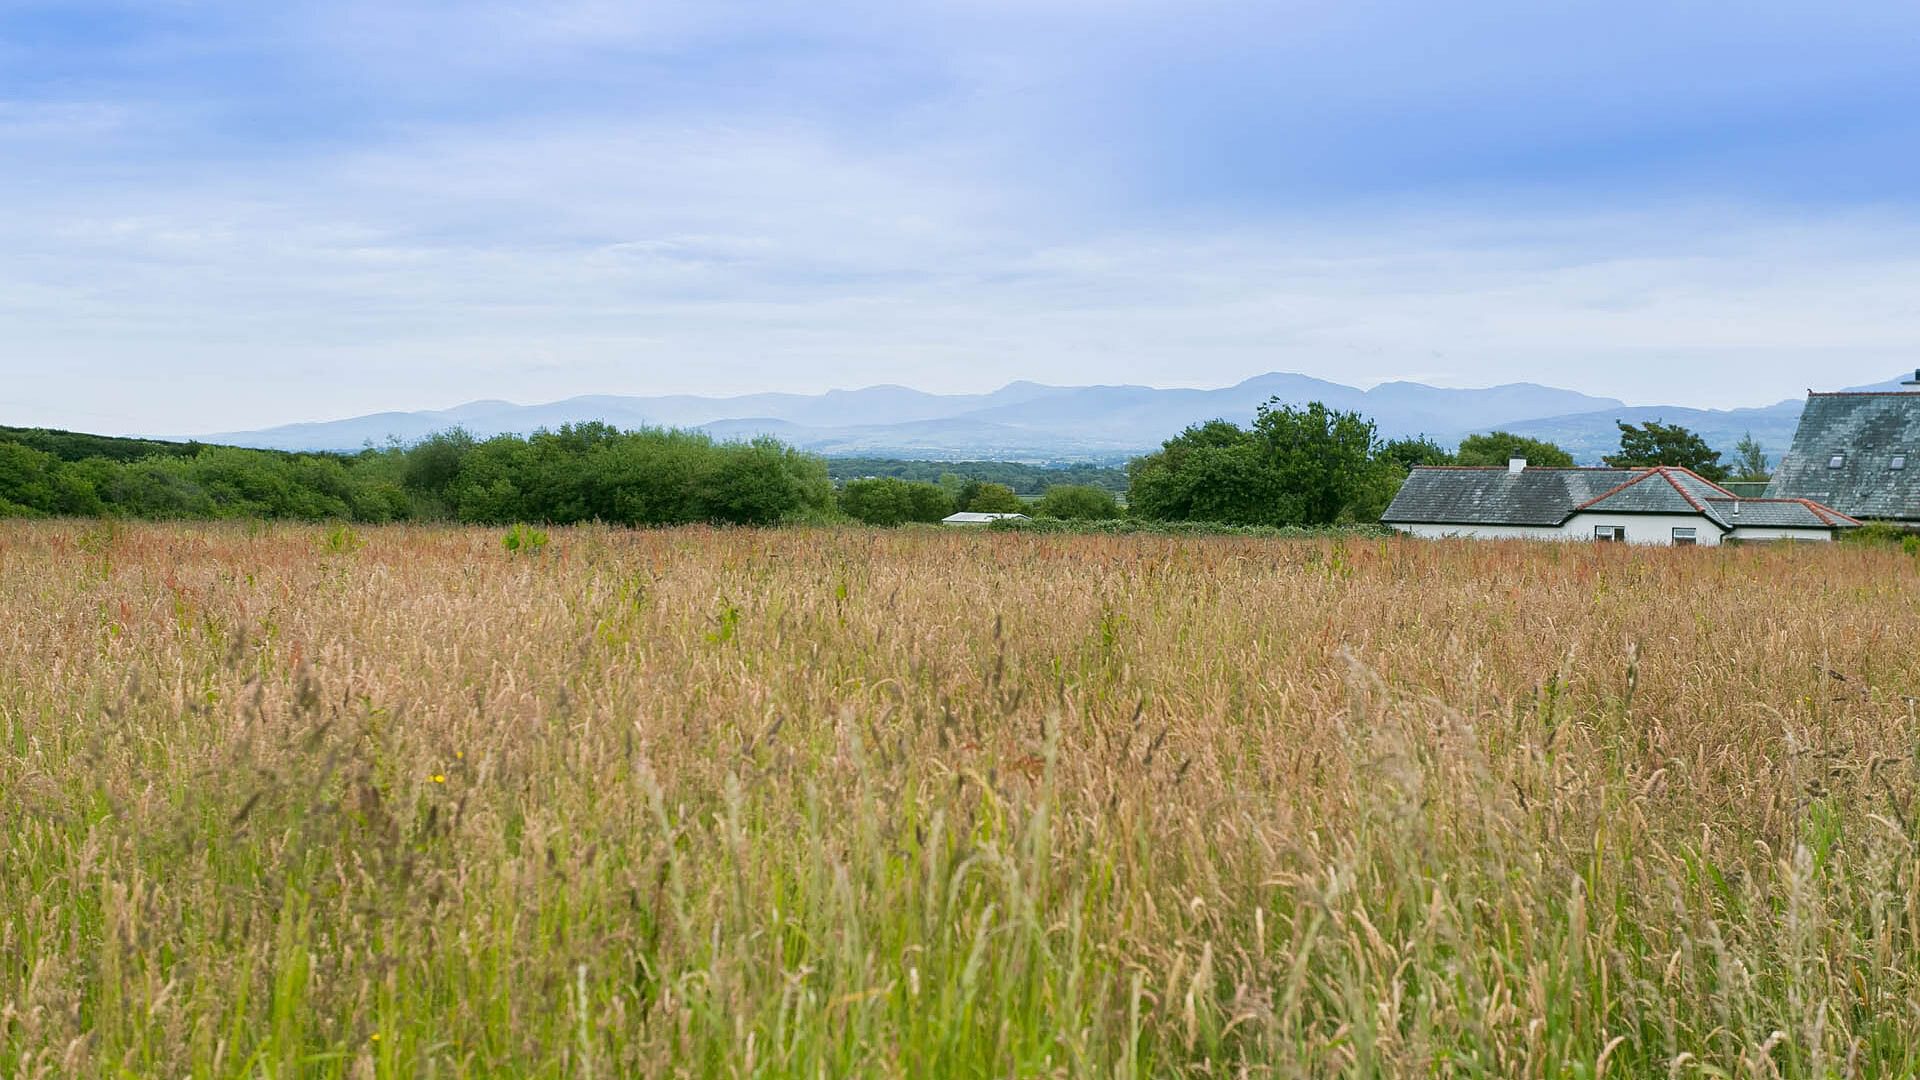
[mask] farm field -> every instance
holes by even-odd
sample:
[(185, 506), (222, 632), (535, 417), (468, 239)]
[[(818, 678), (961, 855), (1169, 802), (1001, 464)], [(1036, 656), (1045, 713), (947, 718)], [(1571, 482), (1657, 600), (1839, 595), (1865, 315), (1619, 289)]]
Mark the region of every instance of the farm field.
[(0, 533), (0, 1076), (264, 1077), (1901, 1076), (1920, 1070), (1920, 718), (1920, 561), (1893, 548), (1636, 549), (1589, 546), (855, 530), (566, 529), (510, 552), (499, 530), (8, 523)]

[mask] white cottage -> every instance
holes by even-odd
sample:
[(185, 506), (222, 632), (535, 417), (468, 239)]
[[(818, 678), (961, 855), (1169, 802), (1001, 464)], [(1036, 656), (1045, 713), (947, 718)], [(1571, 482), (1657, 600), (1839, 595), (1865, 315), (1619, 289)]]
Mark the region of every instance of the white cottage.
[(1825, 541), (1861, 522), (1811, 500), (1788, 498), (1742, 498), (1685, 468), (1537, 468), (1518, 458), (1506, 468), (1416, 467), (1381, 520), (1391, 528), (1416, 536), (1585, 540), (1655, 545), (1716, 545), (1728, 540), (1751, 541), (1787, 539)]

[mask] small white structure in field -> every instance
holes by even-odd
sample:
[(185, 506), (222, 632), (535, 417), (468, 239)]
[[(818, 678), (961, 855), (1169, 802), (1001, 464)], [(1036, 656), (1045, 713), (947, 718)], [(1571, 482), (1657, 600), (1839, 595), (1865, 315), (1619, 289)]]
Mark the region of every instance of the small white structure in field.
[(959, 512), (944, 518), (942, 524), (952, 526), (982, 526), (1001, 520), (1028, 521), (1028, 516), (1020, 513), (998, 512)]
[(1716, 545), (1724, 541), (1793, 539), (1825, 541), (1861, 522), (1808, 499), (1745, 499), (1684, 468), (1536, 468), (1517, 458), (1504, 468), (1416, 467), (1381, 520), (1391, 528), (1419, 537), (1535, 538), (1661, 545)]

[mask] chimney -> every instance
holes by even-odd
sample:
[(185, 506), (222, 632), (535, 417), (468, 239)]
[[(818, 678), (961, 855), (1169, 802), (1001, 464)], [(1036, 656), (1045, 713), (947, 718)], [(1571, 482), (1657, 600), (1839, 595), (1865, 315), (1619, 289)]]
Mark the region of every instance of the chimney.
[(1508, 470), (1510, 475), (1519, 475), (1523, 473), (1528, 466), (1528, 460), (1523, 457), (1514, 457), (1509, 459)]
[(1920, 387), (1920, 370), (1916, 370), (1913, 379), (1903, 382), (1902, 385), (1908, 387)]

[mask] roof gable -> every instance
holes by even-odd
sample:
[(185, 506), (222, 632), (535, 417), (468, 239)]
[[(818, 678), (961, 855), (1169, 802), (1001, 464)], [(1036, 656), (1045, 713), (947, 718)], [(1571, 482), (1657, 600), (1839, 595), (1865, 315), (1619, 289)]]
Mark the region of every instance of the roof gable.
[(1682, 467), (1662, 467), (1669, 480), (1693, 498), (1702, 502), (1709, 502), (1715, 499), (1738, 498), (1737, 493), (1690, 470)]
[(1687, 469), (1669, 467), (1658, 467), (1649, 469), (1616, 488), (1577, 507), (1582, 512), (1697, 514), (1706, 516), (1724, 529), (1729, 524), (1709, 500), (1732, 495)]
[(1698, 508), (1683, 491), (1668, 481), (1656, 471), (1649, 471), (1579, 506), (1581, 511), (1656, 513), (1698, 513)]

